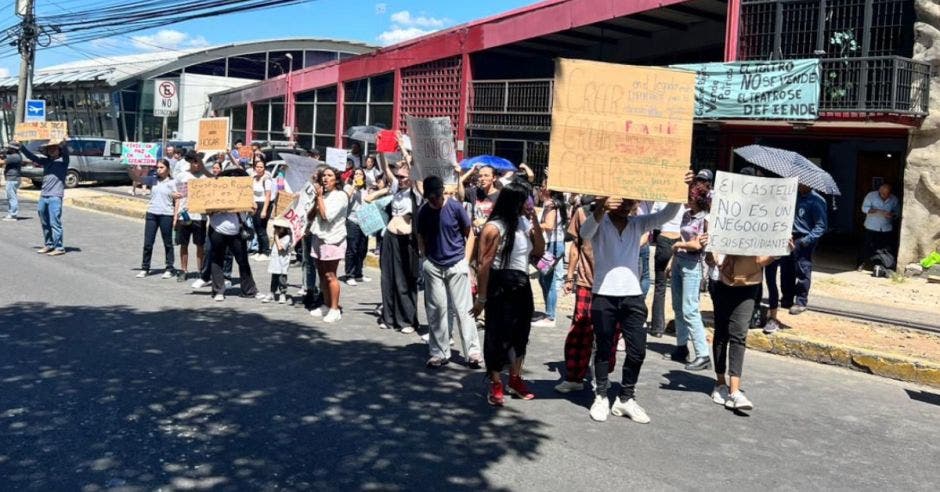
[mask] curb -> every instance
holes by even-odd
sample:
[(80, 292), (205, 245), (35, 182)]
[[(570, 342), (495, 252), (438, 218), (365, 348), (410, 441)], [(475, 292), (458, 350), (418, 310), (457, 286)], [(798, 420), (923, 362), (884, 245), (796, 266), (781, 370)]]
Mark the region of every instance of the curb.
[(770, 337), (761, 332), (748, 334), (747, 347), (754, 350), (801, 359), (818, 363), (843, 367), (870, 374), (893, 379), (940, 387), (940, 364), (862, 349), (805, 339), (795, 335), (794, 334), (778, 332)]
[[(747, 339), (747, 347), (753, 350), (846, 368), (882, 377), (911, 382), (940, 388), (940, 363), (936, 363), (863, 349), (817, 341), (800, 337), (792, 333), (779, 332), (769, 337), (758, 330), (752, 330)], [(117, 197), (85, 197), (81, 198), (65, 198), (65, 205), (137, 219), (145, 219), (146, 209), (137, 202)], [(370, 252), (366, 257), (365, 265), (372, 268), (379, 268), (379, 258)], [(21, 197), (32, 200), (38, 200), (39, 192), (35, 190), (21, 190)]]

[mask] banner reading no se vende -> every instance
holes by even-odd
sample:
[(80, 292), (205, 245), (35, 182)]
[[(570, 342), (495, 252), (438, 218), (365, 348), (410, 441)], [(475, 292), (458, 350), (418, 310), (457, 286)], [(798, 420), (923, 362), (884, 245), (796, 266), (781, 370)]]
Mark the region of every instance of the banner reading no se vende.
[(673, 67), (696, 72), (695, 99), (695, 118), (719, 118), (811, 120), (817, 119), (820, 93), (820, 66), (818, 58), (793, 60), (735, 62), (673, 65)]

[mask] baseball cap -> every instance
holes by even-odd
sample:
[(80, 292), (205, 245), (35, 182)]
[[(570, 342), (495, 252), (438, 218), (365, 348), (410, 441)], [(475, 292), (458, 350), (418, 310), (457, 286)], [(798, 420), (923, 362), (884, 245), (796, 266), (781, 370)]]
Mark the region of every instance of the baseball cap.
[(700, 169), (695, 176), (695, 179), (705, 181), (712, 182), (714, 178), (713, 172), (709, 169)]

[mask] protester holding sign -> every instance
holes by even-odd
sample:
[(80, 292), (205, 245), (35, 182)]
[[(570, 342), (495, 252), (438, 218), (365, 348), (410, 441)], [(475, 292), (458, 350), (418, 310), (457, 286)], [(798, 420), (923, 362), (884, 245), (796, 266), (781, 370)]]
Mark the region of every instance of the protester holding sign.
[(258, 252), (254, 259), (258, 261), (263, 261), (268, 260), (270, 252), (270, 246), (268, 238), (267, 229), (268, 220), (270, 216), (270, 212), (273, 207), (271, 198), (272, 198), (273, 179), (266, 171), (264, 160), (255, 160), (253, 168), (255, 172), (253, 179), (253, 190), (255, 205), (255, 212), (252, 218), (254, 227), (256, 231), (258, 243)]
[(418, 271), (417, 240), (412, 219), (418, 208), (419, 197), (413, 186), (409, 167), (403, 164), (393, 169), (386, 161), (385, 170), (390, 187), (387, 192), (392, 194), (392, 199), (388, 207), (389, 220), (382, 241), (380, 260), (382, 300), (382, 310), (380, 321), (380, 328), (394, 328), (405, 334), (414, 333), (418, 327), (417, 308), (417, 281)]
[(356, 169), (351, 180), (344, 189), (349, 198), (348, 216), (346, 221), (347, 235), (347, 248), (345, 256), (345, 269), (346, 283), (351, 286), (356, 286), (360, 282), (370, 282), (371, 278), (366, 277), (363, 273), (363, 266), (368, 250), (368, 238), (360, 228), (359, 213), (364, 204), (371, 203), (374, 198), (367, 190), (366, 174), (363, 169)]
[(312, 222), (311, 231), (313, 238), (311, 249), (311, 256), (316, 259), (324, 298), (324, 303), (330, 310), (324, 315), (320, 307), (312, 309), (309, 313), (316, 317), (322, 317), (325, 323), (333, 323), (342, 319), (339, 307), (340, 284), (337, 274), (339, 261), (345, 257), (346, 249), (346, 218), (349, 199), (345, 192), (336, 188), (339, 182), (336, 169), (326, 168), (318, 172), (318, 183), (314, 186), (316, 195), (314, 207), (310, 211), (309, 218)]
[(190, 240), (195, 245), (197, 258), (197, 271), (202, 271), (205, 265), (205, 248), (207, 232), (207, 225), (205, 215), (189, 211), (188, 184), (195, 179), (208, 179), (202, 161), (198, 159), (194, 151), (188, 151), (185, 158), (190, 163), (190, 170), (175, 177), (180, 197), (176, 204), (173, 223), (174, 228), (177, 232), (176, 241), (180, 248), (180, 260), (181, 268), (177, 274), (177, 279), (180, 283), (186, 280), (189, 264), (189, 248)]
[(44, 246), (36, 252), (53, 256), (64, 255), (66, 251), (63, 244), (63, 227), (61, 219), (66, 177), (70, 161), (67, 142), (63, 139), (58, 143), (48, 143), (38, 148), (45, 156), (38, 156), (17, 142), (11, 144), (36, 165), (43, 168), (43, 178), (38, 207), (38, 212), (42, 227), (44, 239)]
[[(226, 256), (226, 252), (230, 250), (233, 257), (239, 268), (241, 296), (261, 299), (265, 295), (258, 292), (252, 273), (247, 254), (247, 239), (245, 235), (251, 233), (245, 224), (247, 218), (245, 213), (225, 212), (209, 213), (209, 234), (211, 258), (211, 270), (212, 292), (216, 301), (224, 301), (224, 295), (226, 287), (226, 280), (224, 275)], [(222, 177), (221, 179), (233, 179)]]
[(527, 401), (535, 397), (521, 377), (531, 326), (531, 318), (534, 311), (532, 288), (528, 275), (528, 265), (531, 259), (541, 257), (545, 248), (544, 238), (533, 208), (527, 208), (526, 204), (532, 192), (530, 185), (521, 178), (504, 187), (480, 236), (478, 292), (473, 308), (475, 317), (485, 311), (484, 356), (490, 383), (487, 399), (491, 405), (500, 406), (504, 404), (504, 388), (500, 374), (506, 365), (510, 365), (508, 392)]
[(150, 201), (145, 218), (145, 235), (141, 271), (137, 274), (136, 278), (144, 278), (149, 275), (152, 254), (157, 232), (160, 231), (165, 252), (166, 266), (162, 279), (173, 278), (174, 268), (173, 227), (174, 219), (175, 201), (182, 196), (177, 189), (177, 183), (170, 175), (170, 162), (166, 159), (160, 159), (156, 165), (157, 181), (152, 188)]
[[(647, 412), (635, 401), (635, 388), (646, 353), (646, 332), (644, 325), (648, 313), (640, 284), (639, 255), (641, 236), (664, 225), (676, 212), (681, 205), (673, 203), (657, 213), (630, 217), (639, 203), (635, 200), (603, 197), (596, 200), (594, 212), (587, 218), (581, 228), (581, 233), (585, 239), (591, 241), (595, 257), (595, 279), (591, 313), (596, 340), (595, 365), (596, 397), (590, 411), (591, 418), (597, 421), (605, 421), (610, 413), (619, 416), (625, 416), (639, 423), (649, 423)], [(609, 356), (616, 329), (620, 329), (626, 342), (626, 349), (620, 395), (611, 408), (608, 403), (607, 392), (610, 384), (608, 378)], [(685, 183), (691, 183), (693, 175), (691, 171), (686, 174)]]
[(702, 262), (708, 241), (707, 226), (706, 220), (710, 207), (710, 187), (707, 182), (697, 181), (690, 186), (688, 209), (683, 216), (680, 227), (680, 239), (672, 245), (674, 255), (671, 268), (672, 276), (672, 304), (675, 315), (676, 331), (676, 347), (671, 358), (676, 361), (686, 363), (689, 353), (687, 344), (690, 338), (693, 344), (695, 359), (685, 366), (686, 370), (695, 371), (708, 369), (711, 364), (705, 330), (699, 307), (700, 289), (702, 278)]

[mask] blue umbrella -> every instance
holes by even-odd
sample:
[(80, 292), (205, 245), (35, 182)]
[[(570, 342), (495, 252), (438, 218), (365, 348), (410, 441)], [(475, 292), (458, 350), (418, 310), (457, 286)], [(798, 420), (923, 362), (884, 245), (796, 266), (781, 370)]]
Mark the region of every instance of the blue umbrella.
[(504, 158), (488, 155), (482, 155), (465, 159), (460, 163), (461, 169), (467, 170), (477, 165), (484, 166), (491, 166), (498, 172), (505, 172), (510, 171), (514, 172), (518, 170), (511, 162)]
[(799, 183), (826, 194), (831, 195), (841, 195), (839, 188), (831, 175), (798, 153), (776, 148), (757, 145), (748, 145), (734, 150), (737, 154), (752, 164), (782, 177), (797, 177)]

